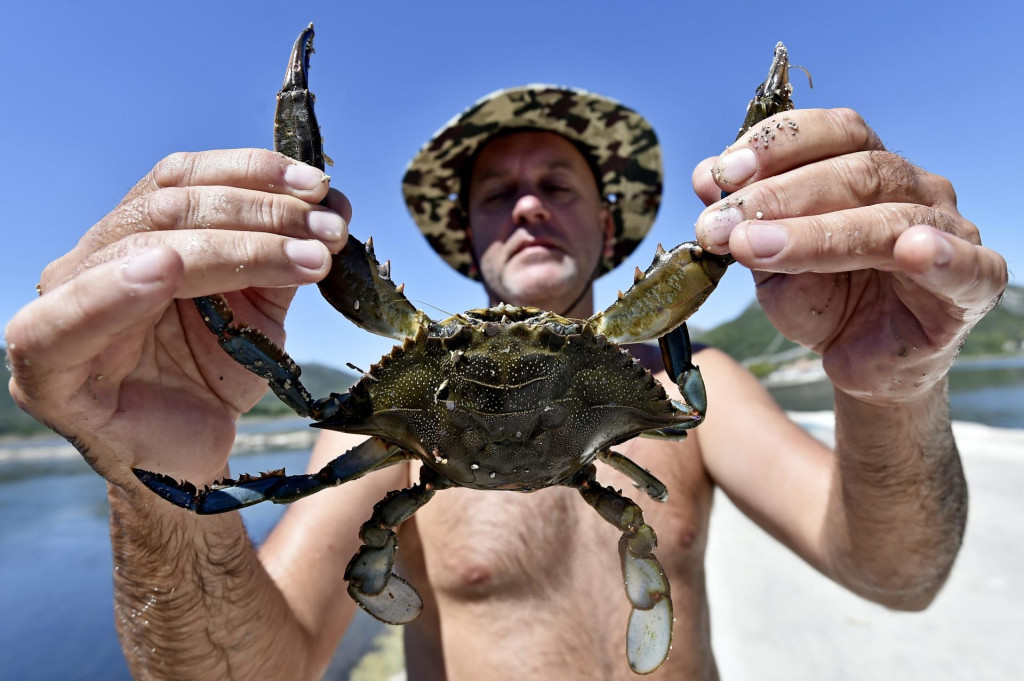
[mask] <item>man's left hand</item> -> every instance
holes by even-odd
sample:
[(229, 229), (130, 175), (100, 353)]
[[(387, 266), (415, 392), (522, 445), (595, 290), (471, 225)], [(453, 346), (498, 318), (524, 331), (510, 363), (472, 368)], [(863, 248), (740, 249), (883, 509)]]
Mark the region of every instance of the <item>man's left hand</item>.
[(848, 109), (822, 110), (805, 109), (778, 114), (749, 130), (720, 156), (703, 161), (693, 173), (694, 189), (708, 206), (697, 221), (697, 237), (702, 246), (715, 253), (731, 252), (739, 263), (753, 270), (759, 302), (774, 325), (787, 337), (819, 353), (834, 386), (853, 397), (880, 405), (915, 399), (944, 378), (969, 330), (998, 300), (1008, 281), (1005, 259), (981, 245), (978, 228), (958, 213), (954, 189), (947, 179), (926, 172), (886, 148), (858, 114)]

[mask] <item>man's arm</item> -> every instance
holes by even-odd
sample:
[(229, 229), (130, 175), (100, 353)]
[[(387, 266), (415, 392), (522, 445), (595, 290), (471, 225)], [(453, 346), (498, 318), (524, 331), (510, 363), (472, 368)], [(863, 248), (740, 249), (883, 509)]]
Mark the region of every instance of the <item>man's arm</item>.
[(940, 393), (937, 406), (922, 400), (918, 408), (896, 410), (837, 404), (836, 448), (833, 452), (790, 420), (752, 375), (721, 352), (709, 349), (698, 356), (707, 384), (709, 400), (708, 420), (694, 431), (709, 474), (738, 507), (770, 533), (826, 575), (860, 595), (890, 607), (915, 610), (926, 606), (942, 585), (957, 553), (966, 518), (966, 487)]
[[(778, 422), (778, 413), (757, 414), (765, 435), (762, 455), (740, 472), (704, 431), (701, 446), (722, 486), (759, 520), (818, 567), (857, 592), (897, 607), (922, 607), (934, 595), (949, 570), (961, 538), (966, 510), (966, 492), (950, 427), (945, 377), (968, 330), (993, 306), (1007, 283), (1006, 261), (981, 245), (977, 228), (958, 213), (952, 185), (885, 150), (879, 138), (854, 111), (840, 110), (796, 110), (770, 118), (765, 124), (790, 131), (753, 145), (752, 132), (694, 171), (694, 186), (708, 205), (696, 227), (701, 244), (715, 253), (729, 252), (754, 274), (758, 298), (769, 319), (784, 335), (819, 353), (836, 391), (837, 455), (830, 460)], [(752, 386), (726, 403), (744, 417), (748, 408), (736, 403), (756, 391)], [(769, 460), (783, 472), (771, 475)]]
[(143, 488), (129, 493), (112, 485), (109, 496), (111, 508), (111, 540), (113, 551), (116, 625), (128, 665), (135, 678), (156, 679), (315, 678), (310, 672), (314, 636), (294, 616), (284, 595), (263, 568), (237, 513), (204, 518), (174, 507), (157, 498), (148, 499)]
[(283, 319), (296, 285), (318, 281), (329, 269), (329, 253), (343, 247), (350, 207), (339, 191), (329, 190), (325, 174), (267, 150), (247, 149), (172, 155), (158, 164), (111, 213), (89, 230), (73, 250), (46, 268), (39, 285), (41, 296), (24, 307), (6, 327), (12, 395), (19, 405), (71, 441), (110, 486), (118, 627), (131, 668), (138, 678), (296, 678), (316, 676), (340, 624), (320, 629), (304, 605), (302, 564), (285, 576), (263, 567), (236, 514), (200, 518), (163, 501), (139, 483), (130, 469), (144, 468), (202, 485), (225, 475), (238, 415), (252, 406), (266, 390), (266, 383), (227, 357), (203, 322), (189, 298), (226, 291), (238, 319), (258, 327), (278, 343), (283, 340)]
[[(357, 607), (347, 593), (343, 576), (346, 565), (359, 548), (358, 528), (387, 491), (408, 486), (408, 466), (395, 466), (345, 484), (343, 489), (327, 490), (292, 505), (257, 554), (237, 513), (201, 517), (165, 502), (146, 489), (127, 491), (110, 486), (111, 533), (115, 570), (115, 614), (118, 631), (129, 666), (136, 678), (197, 679), (255, 678), (291, 680), (320, 678)], [(364, 438), (327, 432), (319, 439), (308, 469), (313, 472)]]

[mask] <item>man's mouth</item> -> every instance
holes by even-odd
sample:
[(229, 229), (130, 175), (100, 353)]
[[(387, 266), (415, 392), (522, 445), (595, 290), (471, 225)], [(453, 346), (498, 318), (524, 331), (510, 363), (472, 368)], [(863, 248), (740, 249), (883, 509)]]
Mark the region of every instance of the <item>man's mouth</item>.
[(510, 256), (510, 259), (522, 253), (527, 253), (535, 252), (540, 253), (554, 250), (560, 252), (563, 250), (553, 242), (543, 239), (531, 239), (516, 246)]

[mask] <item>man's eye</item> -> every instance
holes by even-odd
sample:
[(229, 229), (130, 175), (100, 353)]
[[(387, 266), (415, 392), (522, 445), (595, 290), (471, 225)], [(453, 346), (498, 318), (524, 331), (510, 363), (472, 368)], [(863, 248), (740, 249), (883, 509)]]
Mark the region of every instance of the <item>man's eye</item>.
[(504, 188), (502, 189), (498, 189), (484, 194), (483, 202), (486, 204), (496, 204), (507, 200), (511, 192), (508, 188)]
[(545, 186), (544, 188), (547, 193), (557, 196), (563, 196), (572, 192), (572, 188), (565, 184), (557, 183), (553, 183)]

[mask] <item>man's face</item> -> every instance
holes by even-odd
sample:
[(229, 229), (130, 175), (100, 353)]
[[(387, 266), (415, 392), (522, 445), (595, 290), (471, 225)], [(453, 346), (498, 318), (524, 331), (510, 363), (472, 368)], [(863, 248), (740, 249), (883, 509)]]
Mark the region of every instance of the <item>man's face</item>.
[(550, 132), (522, 132), (499, 137), (487, 143), (478, 156), (471, 176), (468, 201), (471, 240), (482, 276), (494, 301), (518, 305), (530, 305), (563, 312), (589, 284), (612, 233), (613, 221), (601, 199), (595, 178), (580, 151), (565, 138)]

